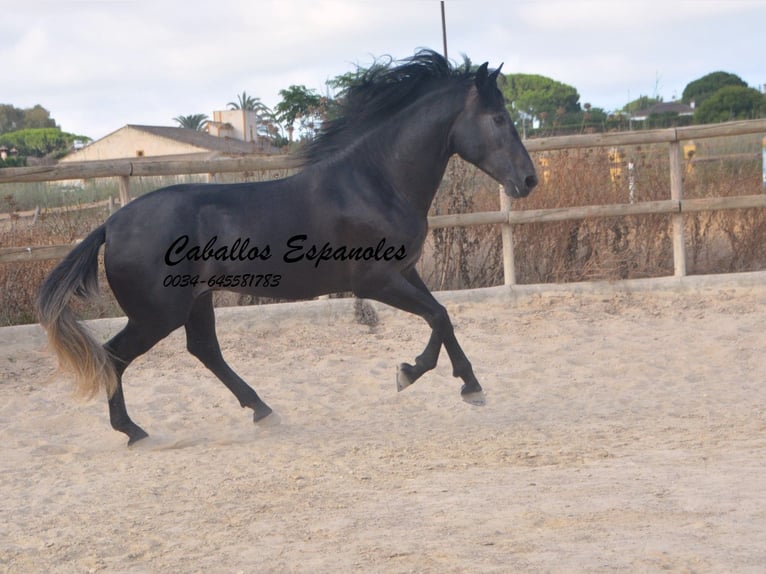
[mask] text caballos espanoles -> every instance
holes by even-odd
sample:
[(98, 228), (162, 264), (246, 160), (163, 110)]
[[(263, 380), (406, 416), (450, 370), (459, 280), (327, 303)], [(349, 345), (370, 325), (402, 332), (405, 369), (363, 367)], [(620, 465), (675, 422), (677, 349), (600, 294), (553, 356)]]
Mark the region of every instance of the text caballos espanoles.
[[(328, 242), (321, 245), (308, 242), (308, 236), (303, 233), (290, 237), (285, 243), (285, 249), (282, 255), (282, 260), (287, 263), (295, 263), (303, 261), (312, 262), (316, 268), (324, 261), (380, 261), (403, 260), (406, 256), (406, 250), (404, 246), (387, 245), (386, 238), (381, 238), (376, 245), (359, 246), (333, 245)], [(259, 246), (252, 244), (249, 238), (237, 238), (230, 245), (218, 243), (218, 236), (211, 237), (204, 245), (192, 243), (188, 235), (181, 235), (171, 243), (165, 254), (165, 263), (169, 266), (174, 266), (185, 261), (203, 261), (212, 260), (219, 261), (242, 262), (259, 260), (266, 261), (272, 258), (272, 250), (269, 244)]]

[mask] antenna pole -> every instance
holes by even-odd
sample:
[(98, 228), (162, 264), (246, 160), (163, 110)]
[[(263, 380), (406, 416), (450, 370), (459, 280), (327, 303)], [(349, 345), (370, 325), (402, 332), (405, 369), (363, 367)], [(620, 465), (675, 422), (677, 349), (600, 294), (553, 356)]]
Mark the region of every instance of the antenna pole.
[(441, 0), (440, 5), (441, 3), (441, 18), (442, 24), (443, 46), (443, 50), (445, 59), (448, 59), (447, 44), (446, 20), (445, 15), (445, 4), (444, 0)]

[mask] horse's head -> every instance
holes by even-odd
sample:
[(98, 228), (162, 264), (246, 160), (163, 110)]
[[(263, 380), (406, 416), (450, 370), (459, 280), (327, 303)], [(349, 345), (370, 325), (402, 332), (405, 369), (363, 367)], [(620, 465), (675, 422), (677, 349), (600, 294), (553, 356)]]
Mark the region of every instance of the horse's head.
[(487, 68), (488, 64), (484, 63), (476, 72), (474, 85), (469, 89), (464, 108), (455, 121), (451, 134), (452, 149), (464, 159), (477, 166), (504, 186), (506, 193), (513, 197), (526, 197), (538, 183), (533, 163), (524, 146), (506, 108), (503, 96), (497, 86), (497, 78), (501, 68), (489, 73)]

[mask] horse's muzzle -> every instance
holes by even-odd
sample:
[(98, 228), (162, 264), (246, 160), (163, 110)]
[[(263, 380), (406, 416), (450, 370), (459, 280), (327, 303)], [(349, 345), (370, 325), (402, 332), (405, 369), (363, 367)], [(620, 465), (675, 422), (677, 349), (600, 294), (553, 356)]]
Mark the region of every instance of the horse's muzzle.
[(506, 193), (513, 198), (525, 198), (530, 194), (533, 188), (537, 186), (538, 182), (538, 179), (534, 173), (526, 177), (521, 185), (514, 182), (509, 185), (504, 186)]

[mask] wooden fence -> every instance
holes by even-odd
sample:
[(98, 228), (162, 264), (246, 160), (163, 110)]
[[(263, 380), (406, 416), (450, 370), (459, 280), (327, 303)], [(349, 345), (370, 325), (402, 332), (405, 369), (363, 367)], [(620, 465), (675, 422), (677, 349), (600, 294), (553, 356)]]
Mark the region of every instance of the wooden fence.
[[(766, 207), (766, 194), (688, 199), (683, 198), (683, 163), (681, 141), (753, 134), (766, 134), (766, 119), (718, 124), (629, 132), (553, 137), (528, 140), (524, 143), (530, 152), (582, 148), (613, 147), (631, 145), (668, 144), (670, 179), (669, 200), (519, 211), (512, 210), (510, 199), (500, 190), (500, 211), (453, 214), (428, 217), (431, 228), (500, 224), (502, 232), (504, 284), (516, 284), (513, 250), (512, 226), (535, 222), (545, 222), (602, 217), (655, 214), (669, 214), (672, 222), (674, 276), (686, 276), (686, 262), (684, 228), (684, 214), (690, 212), (762, 207)], [(246, 156), (203, 159), (130, 159), (61, 164), (50, 166), (0, 169), (0, 183), (48, 181), (113, 177), (119, 178), (122, 204), (129, 200), (131, 177), (226, 173), (297, 168), (299, 164), (295, 158), (288, 156)], [(0, 263), (63, 258), (73, 246), (69, 245), (0, 248)]]

